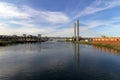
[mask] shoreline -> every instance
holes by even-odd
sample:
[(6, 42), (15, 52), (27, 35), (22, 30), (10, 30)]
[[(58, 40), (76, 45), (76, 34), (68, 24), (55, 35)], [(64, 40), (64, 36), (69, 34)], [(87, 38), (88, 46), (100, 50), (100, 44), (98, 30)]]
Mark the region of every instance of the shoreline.
[[(35, 43), (39, 41), (0, 41), (0, 46), (5, 46), (14, 44), (25, 43)], [(41, 42), (43, 42), (42, 40)]]
[(23, 43), (25, 42), (22, 41), (0, 41), (0, 46), (4, 46), (12, 44)]
[(82, 42), (78, 41), (80, 42), (73, 42), (76, 43), (81, 44), (94, 45), (94, 46), (103, 47), (116, 50), (119, 51), (120, 51), (120, 44), (107, 44), (99, 43), (87, 42)]

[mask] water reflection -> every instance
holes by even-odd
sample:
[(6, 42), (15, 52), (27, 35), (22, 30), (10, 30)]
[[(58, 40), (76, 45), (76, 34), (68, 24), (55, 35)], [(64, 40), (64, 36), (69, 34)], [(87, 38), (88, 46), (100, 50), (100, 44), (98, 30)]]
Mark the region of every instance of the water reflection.
[(93, 46), (93, 48), (97, 49), (103, 52), (104, 52), (115, 55), (120, 55), (120, 51), (113, 49), (103, 47)]
[(8, 46), (1, 48), (0, 49), (0, 80), (120, 80), (119, 73), (120, 75), (120, 58), (119, 56), (109, 55), (104, 52), (106, 51), (100, 51), (96, 49), (100, 49), (99, 48), (86, 45), (76, 44), (74, 44), (66, 42), (44, 42), (46, 43), (36, 44), (38, 43), (22, 44), (12, 46)]
[(75, 60), (78, 64), (79, 62), (79, 44), (74, 43), (74, 52), (75, 56), (74, 54), (75, 58)]
[[(0, 61), (0, 80), (25, 80), (25, 79), (29, 80), (29, 78), (34, 78), (31, 80), (38, 80), (46, 78), (49, 80), (48, 78), (51, 77), (49, 78), (53, 77), (53, 80), (56, 76), (60, 77), (59, 76), (58, 74), (62, 75), (62, 74), (67, 67), (71, 57), (70, 57), (73, 50), (71, 49), (70, 48), (68, 44), (55, 43), (51, 43), (45, 42), (47, 43), (38, 44), (36, 43), (22, 44), (11, 46), (7, 46), (3, 48), (0, 48), (0, 56), (1, 54)], [(66, 72), (69, 73), (71, 72)], [(56, 74), (57, 72), (57, 76)], [(4, 55), (1, 55), (2, 54)]]

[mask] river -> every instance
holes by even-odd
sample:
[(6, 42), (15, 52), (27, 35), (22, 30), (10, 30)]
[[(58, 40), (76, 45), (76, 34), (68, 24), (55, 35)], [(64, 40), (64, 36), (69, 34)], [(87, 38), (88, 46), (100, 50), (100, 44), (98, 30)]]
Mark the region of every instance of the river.
[(0, 80), (120, 80), (120, 53), (116, 51), (105, 48), (101, 48), (93, 46), (80, 44), (75, 44), (68, 42), (44, 42), (42, 43), (31, 43), (21, 44), (17, 44), (6, 46), (4, 46), (0, 47)]

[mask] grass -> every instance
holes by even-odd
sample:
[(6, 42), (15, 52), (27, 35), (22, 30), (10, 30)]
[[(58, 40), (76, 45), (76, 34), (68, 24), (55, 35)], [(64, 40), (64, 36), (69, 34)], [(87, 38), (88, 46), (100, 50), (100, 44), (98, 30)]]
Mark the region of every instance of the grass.
[(100, 47), (104, 47), (117, 50), (120, 51), (120, 44), (105, 44), (99, 43), (87, 42), (82, 42), (78, 41), (80, 42), (74, 42), (76, 43), (83, 44), (94, 45)]

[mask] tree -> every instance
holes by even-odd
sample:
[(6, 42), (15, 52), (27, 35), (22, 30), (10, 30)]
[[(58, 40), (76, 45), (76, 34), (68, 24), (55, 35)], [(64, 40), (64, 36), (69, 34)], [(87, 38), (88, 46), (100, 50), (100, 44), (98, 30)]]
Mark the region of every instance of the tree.
[(103, 38), (109, 38), (107, 36), (103, 35), (100, 36)]

